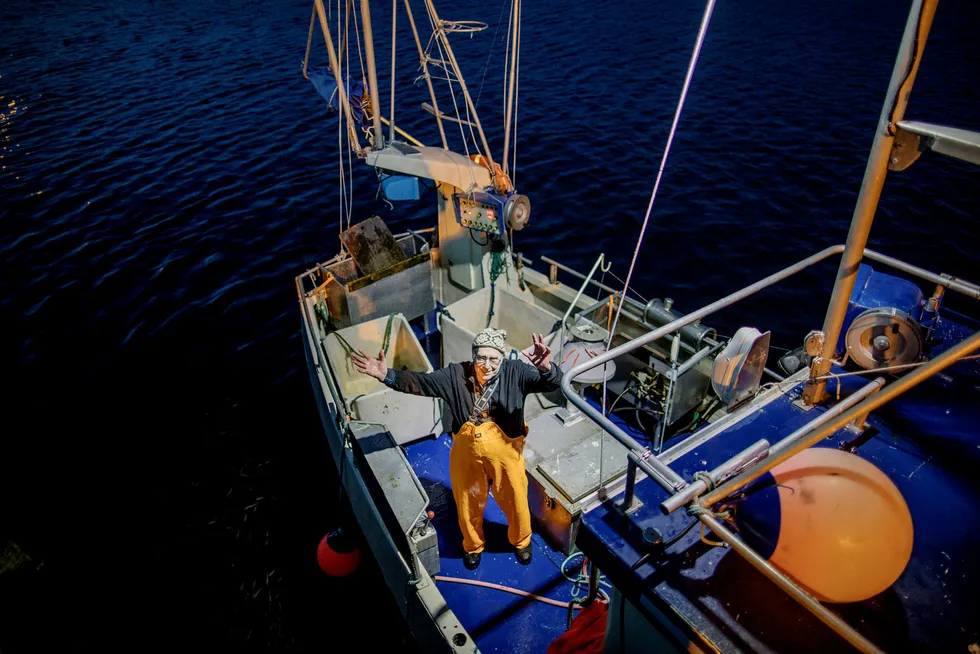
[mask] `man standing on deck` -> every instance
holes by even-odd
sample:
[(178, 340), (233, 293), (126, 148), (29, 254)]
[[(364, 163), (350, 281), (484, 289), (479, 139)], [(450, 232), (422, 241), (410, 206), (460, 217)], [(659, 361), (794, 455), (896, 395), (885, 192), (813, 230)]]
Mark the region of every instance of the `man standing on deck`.
[(463, 537), (464, 565), (471, 571), (478, 566), (484, 549), (483, 516), (489, 488), (507, 518), (509, 542), (515, 547), (517, 560), (525, 566), (532, 561), (531, 519), (528, 501), (528, 485), (523, 452), (527, 431), (523, 416), (524, 399), (528, 394), (553, 391), (559, 388), (562, 374), (558, 365), (549, 362), (550, 350), (544, 343), (542, 335), (533, 335), (533, 345), (524, 352), (533, 365), (505, 358), (506, 331), (487, 328), (476, 335), (473, 345), (473, 362), (451, 364), (432, 373), (388, 369), (383, 352), (375, 359), (363, 352), (350, 354), (359, 372), (375, 377), (394, 390), (443, 399), (451, 417), (453, 444), (450, 455), (450, 478)]

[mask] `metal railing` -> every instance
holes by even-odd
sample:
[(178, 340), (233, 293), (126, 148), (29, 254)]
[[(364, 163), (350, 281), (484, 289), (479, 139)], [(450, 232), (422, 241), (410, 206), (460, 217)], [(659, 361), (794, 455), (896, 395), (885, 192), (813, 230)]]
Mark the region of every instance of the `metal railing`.
[[(980, 332), (976, 333), (891, 385), (884, 386), (884, 378), (878, 378), (771, 447), (765, 441), (754, 444), (708, 474), (716, 482), (736, 473), (733, 477), (705, 495), (708, 485), (701, 479), (690, 484), (577, 393), (571, 385), (575, 377), (651, 342), (673, 334), (683, 327), (731, 305), (836, 254), (843, 254), (845, 246), (836, 244), (744, 288), (572, 368), (564, 375), (561, 386), (569, 401), (596, 422), (629, 450), (627, 474), (622, 509), (627, 513), (633, 506), (637, 470), (641, 470), (673, 495), (660, 506), (664, 514), (688, 504), (699, 520), (761, 572), (859, 650), (877, 653), (878, 648), (816, 599), (798, 584), (773, 566), (710, 514), (709, 507), (747, 485), (778, 464), (853, 421), (861, 421), (870, 412), (980, 348)], [(951, 277), (937, 275), (884, 255), (873, 253), (870, 258), (930, 281), (942, 280), (952, 289)], [(960, 281), (958, 290), (972, 296), (972, 284)]]

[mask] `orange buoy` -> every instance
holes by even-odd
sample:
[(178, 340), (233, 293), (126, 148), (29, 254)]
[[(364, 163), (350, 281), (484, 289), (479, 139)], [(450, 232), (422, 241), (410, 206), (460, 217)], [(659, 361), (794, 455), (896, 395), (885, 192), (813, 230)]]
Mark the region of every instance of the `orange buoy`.
[(877, 467), (856, 455), (836, 449), (818, 447), (805, 450), (777, 466), (747, 490), (745, 500), (737, 504), (735, 519), (743, 539), (822, 601), (841, 603), (862, 601), (884, 591), (898, 579), (910, 559), (913, 542), (913, 524), (907, 504), (895, 484)]
[(344, 577), (350, 575), (359, 567), (362, 557), (361, 553), (353, 538), (344, 533), (341, 527), (326, 534), (319, 544), (317, 551), (317, 560), (320, 567), (326, 574), (336, 577)]

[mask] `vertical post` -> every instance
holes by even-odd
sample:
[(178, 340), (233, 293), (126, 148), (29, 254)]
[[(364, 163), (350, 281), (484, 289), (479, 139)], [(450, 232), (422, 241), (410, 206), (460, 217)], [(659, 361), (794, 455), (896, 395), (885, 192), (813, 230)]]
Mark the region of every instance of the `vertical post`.
[(395, 81), (397, 30), (397, 0), (392, 0), (392, 20), (391, 39), (392, 43), (391, 64), (390, 114), (389, 133), (389, 141), (394, 141), (396, 129), (395, 122)]
[[(626, 483), (624, 491), (624, 498), (620, 508), (624, 514), (628, 513), (632, 507), (635, 491), (635, 481), (637, 469), (637, 465), (634, 459), (633, 453), (628, 454), (628, 466), (626, 474)], [(602, 481), (600, 478), (600, 488)]]
[(427, 65), (427, 58), (422, 47), (414, 20), (414, 17), (408, 0), (404, 0), (405, 7), (417, 47), (418, 52), (423, 72), (430, 95), (443, 147), (448, 150), (448, 144), (441, 117), (434, 89)]
[(303, 75), (305, 79), (309, 80), (308, 71), (308, 65), (312, 42), (316, 18), (316, 8), (315, 5), (311, 13), (311, 17), (309, 29), (308, 39), (304, 61), (303, 70)]
[(488, 168), (492, 179), (494, 175), (494, 164), (488, 143), (473, 101), (455, 57), (448, 39), (443, 30), (442, 23), (438, 16), (431, 0), (426, 0), (427, 7), (436, 25), (436, 29), (445, 47), (448, 56), (457, 78), (468, 108), (471, 113), (482, 143), (484, 153), (489, 163)]
[(361, 11), (368, 71), (369, 88), (374, 132), (374, 149), (378, 150), (384, 147), (384, 143), (382, 131), (379, 96), (375, 55), (369, 5), (369, 0), (361, 0)]
[(508, 156), (510, 141), (512, 118), (514, 103), (515, 86), (517, 70), (517, 49), (518, 39), (517, 34), (519, 22), (519, 0), (512, 0), (512, 13), (513, 17), (511, 31), (512, 39), (510, 57), (510, 70), (508, 96), (505, 112), (505, 127), (503, 153), (503, 171), (506, 175), (509, 171)]
[[(821, 354), (815, 358), (811, 366), (811, 377), (819, 377), (829, 372), (836, 349), (846, 311), (888, 169), (897, 124), (903, 117), (938, 1), (934, 0), (914, 0), (911, 8), (867, 165), (832, 294), (823, 325), (824, 342)], [(818, 403), (826, 397), (826, 380), (807, 383), (804, 392), (804, 401), (810, 404)]]
[(355, 150), (360, 150), (359, 140), (351, 111), (345, 86), (341, 77), (339, 64), (336, 52), (335, 52), (329, 27), (327, 23), (326, 14), (322, 0), (314, 0), (314, 6), (323, 32), (328, 53), (329, 63), (334, 75), (341, 106), (346, 116), (348, 124), (349, 136), (355, 146)]

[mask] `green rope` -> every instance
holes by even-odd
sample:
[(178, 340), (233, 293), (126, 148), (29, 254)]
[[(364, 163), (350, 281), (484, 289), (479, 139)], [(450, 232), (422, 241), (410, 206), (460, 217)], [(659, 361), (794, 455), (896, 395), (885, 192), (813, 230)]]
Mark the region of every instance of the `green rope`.
[[(489, 275), (491, 291), (490, 303), (487, 320), (487, 328), (491, 325), (492, 318), (494, 314), (495, 296), (495, 284), (497, 279), (506, 272), (505, 251), (495, 251), (491, 253), (491, 262)], [(509, 282), (509, 273), (506, 278)]]
[(326, 300), (324, 300), (314, 305), (315, 309), (320, 318), (328, 325), (330, 324), (330, 320), (329, 311)]
[[(386, 355), (389, 349), (394, 315), (392, 313), (388, 318), (383, 340), (383, 350)], [(333, 332), (333, 333), (341, 344), (348, 357), (354, 352), (356, 351), (346, 339), (338, 332)]]

